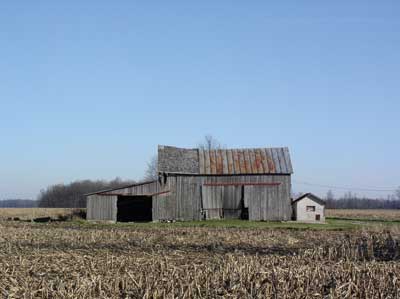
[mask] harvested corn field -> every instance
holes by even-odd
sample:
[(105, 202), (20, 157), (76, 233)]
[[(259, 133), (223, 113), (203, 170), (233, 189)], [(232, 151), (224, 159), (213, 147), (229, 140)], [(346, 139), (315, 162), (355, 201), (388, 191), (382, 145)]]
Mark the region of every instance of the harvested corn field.
[(68, 218), (72, 218), (76, 215), (77, 216), (85, 212), (85, 209), (60, 208), (0, 208), (0, 221), (9, 220), (16, 220), (29, 221), (33, 220), (37, 218), (48, 218), (54, 220), (60, 220)]
[(400, 234), (396, 226), (384, 232), (379, 229), (364, 231), (307, 231), (233, 228), (179, 227), (168, 226), (162, 227), (139, 226), (89, 225), (69, 223), (36, 224), (16, 222), (2, 222), (0, 226), (0, 292), (4, 298), (172, 298), (227, 298), (306, 298), (344, 297), (373, 298), (398, 298), (400, 294), (399, 238)]
[(392, 209), (335, 209), (326, 209), (326, 217), (336, 218), (355, 219), (375, 220), (400, 221), (400, 210)]

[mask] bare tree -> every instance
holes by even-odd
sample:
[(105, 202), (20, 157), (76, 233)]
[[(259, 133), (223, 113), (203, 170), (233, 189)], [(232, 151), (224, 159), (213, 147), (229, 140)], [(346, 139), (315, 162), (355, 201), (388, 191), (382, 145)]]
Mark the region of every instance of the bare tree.
[(204, 136), (204, 141), (198, 144), (198, 146), (200, 149), (207, 150), (221, 149), (223, 147), (219, 141), (214, 137), (213, 136), (208, 134)]
[(304, 194), (304, 192), (296, 192), (292, 190), (291, 193), (291, 198), (294, 200), (298, 198)]
[(147, 168), (145, 172), (144, 180), (149, 181), (158, 179), (158, 159), (156, 155), (154, 156), (153, 156), (147, 164)]
[(75, 181), (68, 184), (58, 184), (50, 186), (40, 192), (37, 203), (39, 207), (82, 208), (86, 207), (86, 198), (85, 194), (88, 193), (106, 189), (123, 187), (135, 183), (131, 180), (123, 180), (117, 177), (114, 180), (108, 181), (97, 180), (99, 181), (85, 180)]
[(396, 189), (395, 194), (395, 195), (399, 201), (400, 199), (400, 186)]
[(334, 195), (332, 191), (333, 190), (329, 190), (327, 193), (326, 198), (328, 200), (333, 200), (334, 199)]

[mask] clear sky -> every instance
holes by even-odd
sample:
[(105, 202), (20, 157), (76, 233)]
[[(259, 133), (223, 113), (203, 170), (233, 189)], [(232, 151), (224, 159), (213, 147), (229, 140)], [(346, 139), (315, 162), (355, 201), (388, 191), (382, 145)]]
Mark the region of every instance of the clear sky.
[[(111, 179), (116, 177), (140, 179), (151, 156), (155, 154), (158, 144), (194, 147), (207, 134), (212, 134), (228, 147), (289, 146), (295, 173), (294, 191), (313, 191), (323, 196), (328, 188), (304, 185), (297, 182), (325, 185), (391, 189), (400, 185), (400, 1), (108, 1), (4, 1), (0, 6), (0, 198), (35, 198), (40, 190), (51, 184), (66, 183), (79, 179)], [(387, 196), (385, 192), (357, 191), (358, 195)]]

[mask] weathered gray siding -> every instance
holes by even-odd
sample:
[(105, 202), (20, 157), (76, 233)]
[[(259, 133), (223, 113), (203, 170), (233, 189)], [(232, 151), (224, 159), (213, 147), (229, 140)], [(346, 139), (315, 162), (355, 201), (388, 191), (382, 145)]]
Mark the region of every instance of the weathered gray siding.
[(291, 218), (292, 212), (290, 196), (290, 177), (286, 176), (281, 177), (271, 176), (264, 179), (269, 183), (282, 183), (278, 186), (245, 186), (244, 190), (245, 201), (248, 205), (249, 211), (249, 219), (258, 221), (261, 220), (290, 220)]
[[(276, 183), (280, 185), (268, 186), (244, 186), (244, 199), (249, 208), (249, 214), (250, 220), (290, 220), (292, 212), (290, 196), (291, 182), (290, 175), (275, 175), (219, 176), (190, 176), (175, 175), (167, 177), (168, 188), (172, 192), (167, 196), (160, 196), (153, 200), (153, 209), (154, 220), (167, 220), (171, 219), (184, 220), (201, 220), (204, 211), (207, 219), (230, 218), (239, 218), (241, 213), (241, 209), (240, 205), (242, 196), (241, 183), (249, 184)], [(232, 186), (228, 184), (240, 184), (237, 186)]]
[(176, 219), (176, 213), (175, 186), (176, 180), (169, 178), (165, 184), (161, 185), (157, 182), (158, 186), (157, 187), (158, 192), (162, 192), (158, 190), (162, 190), (166, 192), (168, 191), (170, 192), (154, 196), (153, 197), (153, 221), (165, 220), (169, 220)]
[(90, 195), (87, 199), (87, 220), (96, 220), (113, 221), (117, 221), (117, 196), (107, 195)]
[(166, 177), (166, 181), (162, 180), (162, 185), (157, 181), (133, 186), (108, 192), (101, 195), (92, 195), (88, 197), (88, 219), (109, 220), (116, 220), (117, 210), (117, 195), (153, 195), (153, 220), (192, 220), (230, 218), (240, 218), (242, 211), (242, 196), (244, 200), (244, 206), (249, 208), (249, 220), (290, 220), (292, 212), (290, 198), (291, 180), (290, 175), (262, 175), (204, 176), (171, 174)]
[(204, 215), (206, 219), (219, 219), (223, 218), (223, 214), (224, 192), (224, 188), (226, 187), (220, 186), (202, 186), (202, 207), (204, 211), (205, 215)]

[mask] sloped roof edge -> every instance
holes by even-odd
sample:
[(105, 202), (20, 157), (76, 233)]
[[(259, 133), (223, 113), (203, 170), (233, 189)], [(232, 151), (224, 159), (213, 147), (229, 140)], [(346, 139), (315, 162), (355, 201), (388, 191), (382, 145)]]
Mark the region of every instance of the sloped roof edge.
[(315, 195), (311, 193), (306, 193), (302, 195), (296, 199), (292, 201), (292, 204), (301, 200), (307, 197), (316, 202), (322, 205), (325, 205), (326, 203), (325, 201)]

